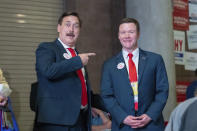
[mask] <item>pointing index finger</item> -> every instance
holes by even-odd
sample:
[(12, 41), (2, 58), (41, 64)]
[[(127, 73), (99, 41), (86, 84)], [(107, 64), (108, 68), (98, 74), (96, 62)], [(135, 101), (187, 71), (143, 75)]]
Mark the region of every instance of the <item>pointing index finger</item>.
[(95, 56), (97, 54), (95, 53), (87, 53), (88, 56)]

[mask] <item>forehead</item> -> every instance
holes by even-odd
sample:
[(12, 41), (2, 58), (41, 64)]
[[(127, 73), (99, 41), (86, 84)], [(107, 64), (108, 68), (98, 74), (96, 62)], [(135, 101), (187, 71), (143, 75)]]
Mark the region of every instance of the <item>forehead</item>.
[(63, 22), (68, 22), (79, 23), (79, 21), (78, 17), (74, 16), (67, 16), (63, 18)]
[(129, 29), (136, 30), (137, 29), (136, 25), (133, 23), (124, 23), (119, 26), (119, 30), (131, 30)]

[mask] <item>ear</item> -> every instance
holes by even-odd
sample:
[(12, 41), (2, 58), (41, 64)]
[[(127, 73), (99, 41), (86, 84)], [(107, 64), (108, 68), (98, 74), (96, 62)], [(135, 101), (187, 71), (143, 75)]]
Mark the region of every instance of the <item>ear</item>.
[(140, 31), (139, 33), (138, 31), (137, 36), (138, 34), (137, 39), (139, 39), (140, 35)]
[(120, 40), (119, 30), (118, 32), (117, 36), (118, 34), (118, 39)]
[(59, 23), (57, 27), (57, 32), (60, 32), (60, 29), (61, 25)]

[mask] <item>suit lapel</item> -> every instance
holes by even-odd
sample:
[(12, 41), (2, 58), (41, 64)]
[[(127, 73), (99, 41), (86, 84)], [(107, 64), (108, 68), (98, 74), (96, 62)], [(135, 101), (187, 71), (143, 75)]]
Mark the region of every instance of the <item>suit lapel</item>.
[(61, 58), (66, 59), (63, 57), (64, 53), (67, 53), (66, 49), (65, 49), (58, 39), (56, 39), (55, 44), (56, 42), (57, 49), (58, 49), (61, 56)]
[(139, 58), (138, 71), (138, 84), (139, 86), (143, 73), (144, 69), (146, 65), (147, 56), (146, 55), (143, 50), (139, 49)]
[[(126, 66), (125, 61), (123, 57), (122, 50), (117, 56), (116, 63), (116, 67), (118, 71), (120, 81), (125, 81), (123, 83), (127, 84), (126, 85), (126, 88), (127, 86), (130, 90), (131, 89), (131, 85), (130, 84), (128, 72)], [(125, 66), (121, 69), (118, 69), (118, 65), (121, 63), (125, 64), (123, 65)], [(125, 87), (125, 86), (121, 86), (124, 87)]]

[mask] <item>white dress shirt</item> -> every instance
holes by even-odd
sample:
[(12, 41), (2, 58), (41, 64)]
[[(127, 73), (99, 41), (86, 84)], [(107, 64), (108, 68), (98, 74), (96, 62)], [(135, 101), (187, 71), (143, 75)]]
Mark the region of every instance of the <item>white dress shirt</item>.
[[(137, 48), (132, 52), (133, 56), (132, 59), (135, 65), (137, 74), (137, 79), (138, 77), (138, 70), (139, 56), (139, 48)], [(125, 51), (127, 50), (122, 49), (123, 56), (126, 66), (128, 74), (129, 76), (129, 69), (128, 65), (129, 55), (128, 57), (129, 52)]]

